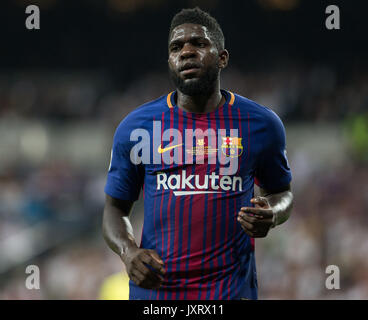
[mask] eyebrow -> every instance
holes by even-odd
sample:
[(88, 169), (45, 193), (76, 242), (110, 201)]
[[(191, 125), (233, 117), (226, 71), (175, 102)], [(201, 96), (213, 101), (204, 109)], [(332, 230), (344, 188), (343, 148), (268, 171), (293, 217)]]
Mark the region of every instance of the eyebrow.
[[(191, 42), (200, 40), (209, 41), (209, 39), (205, 37), (201, 36), (192, 36), (194, 37), (190, 37), (188, 41)], [(180, 39), (177, 39), (170, 41), (169, 46), (175, 44), (180, 44), (184, 42), (184, 40)]]

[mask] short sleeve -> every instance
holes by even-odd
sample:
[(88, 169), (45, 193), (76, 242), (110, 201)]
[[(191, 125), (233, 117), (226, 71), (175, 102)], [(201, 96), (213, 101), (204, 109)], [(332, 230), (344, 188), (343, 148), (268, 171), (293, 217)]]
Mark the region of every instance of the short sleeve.
[(275, 190), (276, 191), (288, 185), (292, 179), (291, 171), (288, 163), (286, 151), (286, 138), (284, 125), (278, 116), (270, 110), (267, 123), (266, 134), (264, 141), (264, 147), (260, 153), (260, 155), (255, 174), (257, 184), (262, 188), (271, 191)]
[(116, 130), (112, 147), (110, 164), (107, 176), (107, 179), (104, 192), (114, 198), (136, 201), (138, 199), (140, 191), (143, 185), (143, 179), (144, 177), (142, 165), (133, 163), (130, 158), (131, 143), (129, 139), (130, 133), (129, 135), (130, 129), (127, 124), (127, 121), (123, 121)]

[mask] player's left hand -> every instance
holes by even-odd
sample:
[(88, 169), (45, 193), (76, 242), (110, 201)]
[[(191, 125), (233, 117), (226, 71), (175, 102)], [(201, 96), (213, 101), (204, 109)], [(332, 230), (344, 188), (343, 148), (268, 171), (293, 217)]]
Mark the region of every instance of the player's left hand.
[(238, 218), (237, 218), (243, 229), (250, 237), (255, 238), (261, 238), (266, 237), (270, 229), (273, 225), (274, 212), (267, 199), (267, 198), (259, 196), (251, 199), (251, 203), (255, 205), (255, 207), (242, 207), (238, 214)]

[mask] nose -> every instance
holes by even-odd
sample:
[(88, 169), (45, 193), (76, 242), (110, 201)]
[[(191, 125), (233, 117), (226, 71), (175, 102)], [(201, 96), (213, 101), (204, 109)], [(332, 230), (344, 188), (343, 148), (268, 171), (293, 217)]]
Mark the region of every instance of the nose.
[(180, 55), (181, 59), (185, 59), (194, 57), (196, 55), (196, 51), (194, 47), (191, 43), (185, 43), (183, 47), (182, 48)]

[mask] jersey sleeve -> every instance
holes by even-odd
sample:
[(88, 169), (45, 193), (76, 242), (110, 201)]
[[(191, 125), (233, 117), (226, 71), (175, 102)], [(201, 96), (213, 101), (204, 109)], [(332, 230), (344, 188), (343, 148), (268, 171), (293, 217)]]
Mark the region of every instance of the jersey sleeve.
[(286, 151), (286, 138), (284, 125), (278, 116), (273, 111), (269, 111), (270, 113), (267, 123), (265, 142), (265, 147), (262, 149), (256, 170), (255, 179), (258, 186), (269, 191), (276, 191), (288, 185), (292, 179), (291, 171), (288, 163)]
[(111, 154), (110, 166), (108, 170), (107, 179), (104, 191), (109, 196), (123, 200), (130, 200), (135, 201), (138, 199), (140, 191), (143, 186), (143, 179), (144, 175), (142, 171), (143, 169), (141, 164), (135, 164), (130, 158), (130, 152), (132, 145), (130, 138), (130, 132), (131, 130), (128, 125), (128, 121), (123, 120), (115, 132)]

